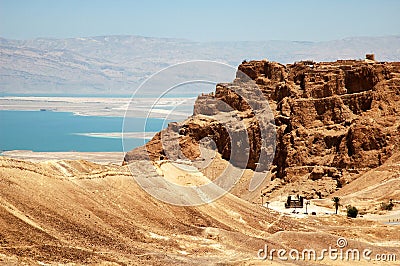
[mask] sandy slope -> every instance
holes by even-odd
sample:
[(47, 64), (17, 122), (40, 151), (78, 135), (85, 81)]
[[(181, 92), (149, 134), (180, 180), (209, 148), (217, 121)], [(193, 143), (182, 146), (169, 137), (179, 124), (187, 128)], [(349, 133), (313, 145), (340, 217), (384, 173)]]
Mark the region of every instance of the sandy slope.
[[(351, 220), (340, 216), (330, 217), (325, 216), (297, 219), (268, 210), (229, 194), (212, 203), (194, 207), (180, 207), (167, 204), (157, 200), (145, 192), (136, 182), (127, 166), (101, 165), (85, 161), (52, 161), (35, 163), (0, 157), (0, 263), (35, 264), (39, 262), (48, 263), (76, 263), (80, 264), (97, 263), (109, 265), (143, 264), (162, 265), (185, 265), (189, 264), (206, 265), (222, 263), (241, 265), (250, 265), (262, 263), (256, 257), (258, 251), (265, 243), (274, 248), (295, 248), (300, 249), (308, 247), (319, 249), (335, 245), (338, 236), (347, 237), (350, 246), (362, 248), (369, 247), (376, 252), (396, 253), (400, 255), (400, 235), (398, 227), (384, 225), (359, 219)], [(158, 172), (144, 161), (133, 162), (134, 175), (142, 175), (150, 180)], [(184, 175), (185, 181), (195, 184), (201, 173), (190, 173)], [(171, 178), (172, 166), (165, 163), (158, 173), (163, 175), (166, 170)], [(342, 261), (326, 260), (320, 263), (343, 265)], [(308, 265), (307, 261), (300, 261), (295, 264)], [(162, 182), (152, 184), (162, 189)]]
[[(360, 175), (357, 179), (336, 192), (328, 199), (318, 201), (318, 205), (329, 207), (332, 207), (332, 203), (331, 198), (335, 196), (340, 197), (341, 209), (344, 213), (347, 205), (352, 205), (357, 207), (364, 216), (366, 218), (386, 222), (400, 220), (400, 152), (394, 155), (381, 166), (377, 168)], [(381, 203), (389, 203), (390, 198), (396, 203), (392, 211), (382, 211), (380, 207)]]

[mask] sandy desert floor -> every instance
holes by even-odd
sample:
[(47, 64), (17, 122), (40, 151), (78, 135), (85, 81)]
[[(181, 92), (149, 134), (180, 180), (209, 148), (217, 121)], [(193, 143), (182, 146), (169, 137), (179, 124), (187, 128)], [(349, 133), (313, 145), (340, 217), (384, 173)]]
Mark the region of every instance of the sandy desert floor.
[[(379, 254), (395, 254), (400, 261), (400, 227), (362, 218), (350, 219), (342, 215), (297, 216), (262, 207), (260, 203), (253, 203), (239, 197), (248, 185), (245, 180), (234, 189), (235, 194), (229, 193), (213, 202), (197, 206), (175, 206), (158, 200), (150, 195), (136, 181), (137, 177), (147, 180), (146, 186), (163, 192), (169, 188), (166, 181), (190, 185), (197, 185), (208, 180), (206, 175), (200, 172), (176, 170), (170, 162), (155, 164), (145, 161), (137, 161), (127, 167), (114, 164), (99, 164), (85, 160), (56, 160), (32, 162), (0, 156), (0, 263), (34, 265), (57, 264), (81, 265), (88, 264), (115, 265), (321, 265), (349, 265), (350, 261), (325, 259), (321, 261), (308, 260), (282, 261), (276, 257), (263, 261), (257, 258), (258, 251), (267, 245), (270, 249), (314, 249), (318, 252), (325, 248), (335, 248), (338, 237), (344, 237), (348, 244), (344, 249), (372, 249), (372, 256)], [(350, 264), (369, 265), (396, 265), (396, 262), (366, 261), (362, 259)], [(194, 196), (178, 190), (172, 192), (175, 198), (182, 199)], [(326, 208), (333, 208), (326, 201)]]

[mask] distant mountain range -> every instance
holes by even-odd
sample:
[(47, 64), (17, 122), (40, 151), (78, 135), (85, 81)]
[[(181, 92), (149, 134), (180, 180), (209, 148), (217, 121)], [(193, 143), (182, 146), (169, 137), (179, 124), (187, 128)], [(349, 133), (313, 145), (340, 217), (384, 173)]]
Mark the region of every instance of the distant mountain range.
[(246, 60), (266, 58), (283, 63), (289, 63), (300, 60), (329, 61), (340, 59), (362, 59), (366, 53), (375, 53), (377, 61), (400, 61), (400, 35), (379, 37), (359, 37), (323, 42), (276, 41), (242, 42), (197, 42), (179, 39), (155, 38), (136, 36), (104, 36), (83, 38), (53, 39), (40, 38), (31, 40), (12, 40), (0, 38), (0, 93), (91, 94), (130, 94), (144, 80), (155, 72), (170, 65), (185, 61), (198, 59), (219, 61), (235, 66)]

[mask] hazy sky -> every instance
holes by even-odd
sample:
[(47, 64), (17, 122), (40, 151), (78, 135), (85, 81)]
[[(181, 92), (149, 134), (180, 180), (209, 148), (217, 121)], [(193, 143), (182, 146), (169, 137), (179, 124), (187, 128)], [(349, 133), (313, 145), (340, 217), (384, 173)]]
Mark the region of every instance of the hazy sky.
[(41, 37), (53, 37), (57, 38), (123, 34), (162, 37), (183, 38), (198, 41), (267, 40), (302, 40), (319, 41), (337, 39), (354, 36), (376, 36), (400, 34), (400, 0), (360, 0), (278, 1), (236, 0), (223, 1), (213, 0), (167, 0), (163, 1), (91, 0), (0, 0), (0, 35), (5, 38), (26, 39)]

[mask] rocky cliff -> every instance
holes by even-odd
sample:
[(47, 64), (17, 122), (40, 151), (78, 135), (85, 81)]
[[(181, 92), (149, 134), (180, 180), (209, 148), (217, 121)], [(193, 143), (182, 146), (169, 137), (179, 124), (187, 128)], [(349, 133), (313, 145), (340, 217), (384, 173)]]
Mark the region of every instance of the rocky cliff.
[[(259, 160), (262, 154), (273, 157), (272, 166), (261, 166), (261, 170), (268, 168), (279, 184), (286, 183), (309, 184), (308, 188), (301, 191), (312, 197), (326, 196), (356, 178), (359, 174), (383, 164), (394, 152), (399, 150), (400, 138), (400, 62), (378, 62), (371, 60), (339, 60), (335, 62), (321, 62), (305, 61), (284, 65), (279, 63), (264, 60), (244, 62), (239, 66), (236, 80), (228, 84), (217, 84), (215, 93), (199, 96), (194, 107), (194, 114), (183, 122), (170, 124), (168, 128), (157, 134), (147, 145), (127, 153), (124, 159), (125, 163), (148, 156), (151, 160), (187, 158), (194, 160), (202, 156), (198, 143), (206, 137), (212, 140), (222, 158), (229, 159), (233, 150), (229, 132), (244, 131), (235, 127), (235, 121), (240, 121), (245, 127), (249, 144), (244, 151), (248, 152), (249, 157), (244, 164), (239, 155), (231, 163), (253, 169), (259, 166)], [(270, 116), (265, 110), (254, 110), (259, 98), (252, 97), (248, 77), (256, 84), (268, 102), (273, 115), (273, 120), (267, 127), (273, 125), (276, 133), (267, 132), (267, 137), (261, 133), (258, 115)], [(262, 144), (265, 139), (269, 140), (266, 146)], [(233, 148), (240, 151), (240, 145)], [(228, 120), (233, 116), (237, 120)]]

